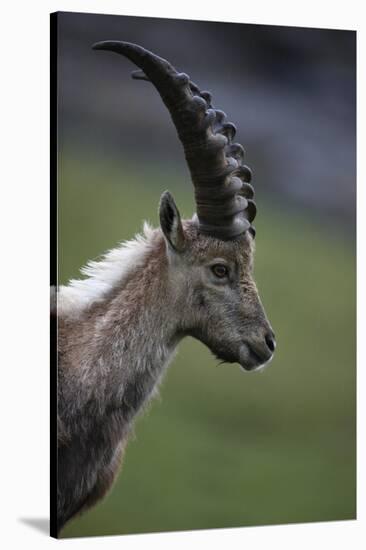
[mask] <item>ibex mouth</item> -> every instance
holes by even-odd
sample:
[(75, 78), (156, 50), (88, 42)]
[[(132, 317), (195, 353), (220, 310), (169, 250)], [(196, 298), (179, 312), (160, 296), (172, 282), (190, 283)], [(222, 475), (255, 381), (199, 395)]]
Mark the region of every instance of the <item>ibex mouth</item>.
[(240, 348), (239, 355), (240, 357), (239, 362), (243, 370), (248, 371), (257, 371), (262, 369), (269, 365), (273, 357), (273, 353), (269, 353), (268, 350), (260, 349), (246, 343)]

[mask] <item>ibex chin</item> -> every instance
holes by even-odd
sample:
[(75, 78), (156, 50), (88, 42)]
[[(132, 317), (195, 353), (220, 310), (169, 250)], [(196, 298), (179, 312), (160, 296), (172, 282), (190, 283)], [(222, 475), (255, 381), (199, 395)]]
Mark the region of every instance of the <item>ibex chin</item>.
[(66, 522), (101, 499), (111, 486), (118, 470), (135, 417), (153, 394), (179, 342), (188, 335), (201, 340), (221, 361), (240, 364), (245, 371), (255, 370), (269, 362), (275, 349), (274, 334), (264, 312), (252, 274), (255, 232), (252, 224), (256, 211), (250, 169), (242, 163), (244, 152), (242, 145), (232, 142), (237, 128), (226, 120), (226, 114), (212, 106), (210, 93), (202, 91), (183, 73), (179, 73), (165, 60), (137, 45), (114, 40), (94, 44), (94, 50), (108, 50), (125, 56), (139, 67), (132, 77), (152, 82), (169, 111), (183, 146), (195, 191), (196, 213), (191, 220), (182, 220), (173, 198), (167, 190), (161, 197), (159, 207), (160, 229), (153, 229), (145, 224), (144, 234), (108, 252), (101, 261), (89, 263), (81, 272), (87, 277), (59, 288), (57, 294), (58, 346), (58, 529), (62, 529)]

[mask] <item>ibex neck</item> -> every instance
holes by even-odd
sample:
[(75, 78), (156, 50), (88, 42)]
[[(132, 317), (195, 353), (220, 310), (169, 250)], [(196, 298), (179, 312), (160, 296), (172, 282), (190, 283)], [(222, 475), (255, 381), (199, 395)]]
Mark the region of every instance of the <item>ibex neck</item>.
[(169, 268), (164, 239), (160, 234), (142, 263), (132, 270), (126, 278), (110, 292), (104, 301), (97, 303), (85, 313), (85, 319), (81, 321), (84, 341), (87, 341), (87, 357), (79, 358), (80, 379), (81, 385), (87, 383), (81, 390), (87, 403), (94, 403), (96, 413), (119, 411), (128, 423), (152, 394), (179, 340), (178, 331), (178, 316), (174, 305), (175, 295), (169, 284)]

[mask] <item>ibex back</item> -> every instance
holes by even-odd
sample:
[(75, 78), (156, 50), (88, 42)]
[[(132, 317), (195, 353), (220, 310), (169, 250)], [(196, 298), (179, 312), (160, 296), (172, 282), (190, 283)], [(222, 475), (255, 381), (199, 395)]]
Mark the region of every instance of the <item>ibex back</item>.
[(182, 220), (170, 192), (163, 193), (159, 205), (160, 229), (153, 229), (145, 224), (144, 234), (108, 252), (100, 262), (91, 262), (82, 270), (86, 278), (59, 288), (57, 299), (59, 363), (58, 372), (58, 529), (78, 513), (90, 507), (106, 493), (116, 476), (134, 417), (153, 394), (180, 340), (187, 335), (200, 339), (221, 361), (240, 364), (244, 370), (255, 370), (269, 362), (275, 349), (274, 335), (263, 309), (253, 277), (254, 231), (252, 224), (256, 211), (250, 171), (242, 162), (244, 152), (241, 145), (232, 143), (236, 126), (225, 121), (225, 113), (212, 107), (210, 94), (199, 90), (185, 74), (180, 74), (166, 61), (137, 45), (109, 41), (96, 44), (94, 49), (114, 51), (128, 57), (141, 69), (132, 76), (153, 82), (169, 110), (183, 146), (195, 189), (196, 213), (191, 220)]

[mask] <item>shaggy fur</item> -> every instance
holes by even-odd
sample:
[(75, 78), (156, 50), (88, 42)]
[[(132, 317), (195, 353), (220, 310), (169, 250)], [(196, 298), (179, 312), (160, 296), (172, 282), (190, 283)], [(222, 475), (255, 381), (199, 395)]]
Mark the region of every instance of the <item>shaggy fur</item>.
[(130, 271), (143, 264), (147, 254), (151, 250), (153, 230), (149, 224), (145, 221), (142, 235), (138, 235), (132, 240), (121, 243), (120, 246), (107, 252), (100, 261), (91, 261), (81, 269), (81, 272), (86, 278), (79, 280), (72, 279), (67, 286), (61, 286), (58, 295), (58, 311), (60, 315), (73, 316), (77, 315), (82, 311), (94, 303), (99, 301), (112, 290), (117, 283), (121, 285), (123, 281), (128, 275)]

